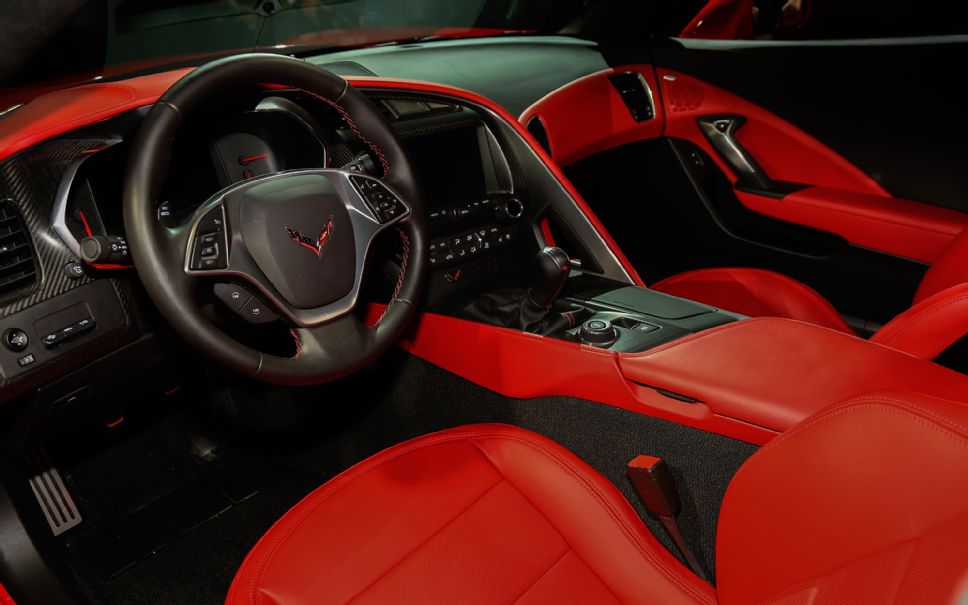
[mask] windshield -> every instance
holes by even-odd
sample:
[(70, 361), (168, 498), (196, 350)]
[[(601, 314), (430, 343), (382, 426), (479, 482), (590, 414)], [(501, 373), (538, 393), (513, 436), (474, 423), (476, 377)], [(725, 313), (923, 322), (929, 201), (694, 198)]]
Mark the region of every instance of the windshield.
[(0, 58), (0, 82), (5, 88), (72, 75), (75, 81), (158, 69), (178, 64), (196, 64), (223, 54), (255, 50), (295, 53), (413, 40), (556, 32), (596, 0), (61, 0), (51, 3), (22, 2), (25, 11), (5, 13), (6, 29), (22, 40), (15, 54)]

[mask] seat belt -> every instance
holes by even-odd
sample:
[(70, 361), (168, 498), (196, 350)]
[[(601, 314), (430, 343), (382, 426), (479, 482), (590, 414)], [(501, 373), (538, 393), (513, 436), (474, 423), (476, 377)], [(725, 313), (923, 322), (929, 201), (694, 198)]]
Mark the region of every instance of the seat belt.
[(627, 467), (627, 474), (633, 486), (647, 509), (659, 518), (685, 558), (692, 571), (704, 581), (709, 581), (694, 554), (685, 541), (678, 527), (676, 516), (680, 509), (680, 502), (673, 478), (665, 461), (656, 457), (641, 455), (630, 461)]

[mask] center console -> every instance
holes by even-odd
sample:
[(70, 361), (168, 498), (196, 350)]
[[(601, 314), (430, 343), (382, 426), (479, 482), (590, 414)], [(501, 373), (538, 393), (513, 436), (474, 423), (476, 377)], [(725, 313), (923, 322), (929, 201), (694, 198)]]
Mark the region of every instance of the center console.
[(478, 123), (409, 139), (408, 146), (418, 174), (425, 175), (422, 180), (431, 236), (429, 263), (434, 271), (446, 270), (445, 278), (453, 282), (478, 274), (497, 271), (499, 267), (493, 260), (500, 252), (513, 248), (527, 209), (526, 201), (516, 194), (509, 164), (494, 136), (483, 124)]
[(690, 334), (743, 319), (744, 316), (644, 288), (621, 284), (574, 271), (564, 295), (555, 305), (558, 309), (584, 310), (576, 324), (546, 335), (586, 345), (623, 353), (641, 352)]

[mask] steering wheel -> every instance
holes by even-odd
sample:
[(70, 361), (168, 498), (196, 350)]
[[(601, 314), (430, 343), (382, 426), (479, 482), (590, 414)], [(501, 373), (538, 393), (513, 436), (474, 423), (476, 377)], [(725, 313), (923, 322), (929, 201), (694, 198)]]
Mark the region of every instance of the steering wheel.
[[(153, 106), (134, 137), (126, 170), (123, 191), (124, 222), (131, 254), (141, 280), (157, 307), (181, 336), (220, 364), (261, 381), (291, 385), (319, 384), (352, 373), (374, 360), (396, 342), (410, 321), (426, 278), (426, 232), (418, 185), (404, 149), (389, 124), (368, 99), (338, 76), (298, 59), (268, 54), (249, 54), (213, 61), (180, 78)], [(335, 169), (285, 171), (240, 182), (219, 192), (201, 205), (191, 218), (173, 229), (158, 220), (157, 203), (167, 173), (173, 138), (186, 116), (216, 94), (269, 85), (297, 89), (333, 107), (370, 151), (384, 172), (381, 178)], [(223, 332), (203, 314), (196, 295), (199, 288), (232, 281), (247, 284), (290, 325), (296, 352), (293, 357), (270, 355), (246, 345)], [(366, 326), (354, 313), (373, 240), (386, 229), (398, 230), (403, 248), (401, 272), (388, 308), (376, 326)]]

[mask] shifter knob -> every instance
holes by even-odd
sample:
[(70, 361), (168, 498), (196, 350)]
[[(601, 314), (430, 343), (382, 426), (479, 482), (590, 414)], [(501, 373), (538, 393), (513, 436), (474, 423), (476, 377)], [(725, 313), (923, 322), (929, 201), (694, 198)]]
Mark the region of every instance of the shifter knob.
[(560, 247), (545, 247), (537, 255), (534, 285), (527, 290), (527, 295), (534, 304), (543, 309), (550, 308), (563, 289), (570, 271), (570, 261), (567, 255)]

